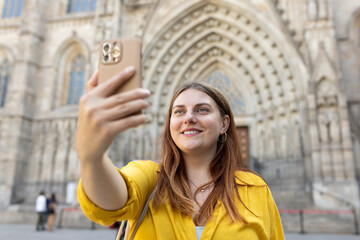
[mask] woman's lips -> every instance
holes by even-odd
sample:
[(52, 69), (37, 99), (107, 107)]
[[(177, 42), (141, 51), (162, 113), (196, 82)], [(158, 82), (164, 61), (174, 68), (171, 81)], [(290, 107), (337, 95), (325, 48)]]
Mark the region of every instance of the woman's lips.
[(189, 136), (196, 135), (202, 132), (201, 130), (195, 129), (187, 129), (183, 131), (182, 130), (181, 134)]

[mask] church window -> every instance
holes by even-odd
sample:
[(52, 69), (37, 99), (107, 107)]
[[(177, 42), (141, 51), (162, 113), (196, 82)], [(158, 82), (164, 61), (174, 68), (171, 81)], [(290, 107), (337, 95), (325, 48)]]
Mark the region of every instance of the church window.
[(78, 104), (79, 100), (83, 93), (85, 80), (85, 59), (83, 55), (79, 54), (73, 59), (73, 60), (71, 64), (71, 69), (69, 75), (69, 84), (67, 100), (67, 104), (70, 105)]
[(10, 75), (10, 64), (8, 60), (6, 59), (1, 62), (0, 64), (0, 106), (1, 108), (5, 106), (5, 101), (8, 87)]
[(96, 0), (69, 0), (68, 3), (67, 12), (69, 13), (86, 12), (95, 11), (96, 7)]
[(5, 0), (3, 8), (2, 18), (8, 18), (19, 17), (21, 14), (23, 9), (24, 1), (25, 0)]

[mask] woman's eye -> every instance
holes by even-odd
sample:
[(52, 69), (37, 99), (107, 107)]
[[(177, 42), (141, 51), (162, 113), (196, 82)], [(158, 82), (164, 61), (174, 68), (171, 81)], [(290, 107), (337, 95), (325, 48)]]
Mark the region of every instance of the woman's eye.
[(175, 109), (174, 114), (179, 114), (183, 113), (183, 110), (176, 110)]
[(201, 108), (200, 107), (199, 112), (208, 112), (208, 109), (204, 108)]

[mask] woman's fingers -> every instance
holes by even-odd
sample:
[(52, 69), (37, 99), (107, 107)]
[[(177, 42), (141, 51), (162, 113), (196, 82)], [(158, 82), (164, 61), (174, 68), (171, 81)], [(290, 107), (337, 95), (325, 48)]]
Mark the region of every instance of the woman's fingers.
[(125, 118), (120, 119), (116, 121), (111, 121), (113, 122), (109, 123), (109, 129), (110, 129), (115, 132), (118, 133), (122, 132), (130, 128), (133, 128), (146, 123), (148, 121), (148, 117), (145, 115), (141, 114), (139, 115), (135, 115), (129, 116)]
[(96, 89), (94, 89), (93, 93), (100, 96), (105, 97), (107, 97), (113, 94), (120, 88), (122, 84), (131, 78), (131, 77), (135, 72), (135, 68), (132, 66), (126, 68), (122, 71), (117, 74), (113, 77), (98, 85)]
[(104, 100), (102, 103), (103, 107), (107, 109), (109, 109), (134, 100), (140, 99), (144, 99), (149, 97), (150, 95), (150, 91), (146, 89), (143, 89), (140, 88), (136, 89), (117, 94), (116, 94), (105, 99)]
[(114, 121), (119, 119), (128, 117), (129, 115), (137, 113), (141, 111), (142, 110), (146, 109), (150, 106), (148, 102), (142, 99), (138, 99), (122, 104), (118, 105), (106, 110), (101, 111), (101, 118), (106, 119), (106, 121)]
[(90, 162), (100, 160), (110, 145), (116, 135), (125, 130), (146, 123), (147, 117), (142, 114), (133, 115), (149, 107), (149, 103), (144, 99), (150, 96), (150, 91), (143, 89), (136, 89), (120, 93), (116, 93), (120, 86), (126, 81), (131, 78), (135, 71), (134, 67), (129, 67), (123, 71), (103, 83), (98, 83), (98, 72), (96, 71), (87, 83), (87, 93), (82, 96), (80, 100), (79, 107), (78, 128), (76, 144), (79, 158)]

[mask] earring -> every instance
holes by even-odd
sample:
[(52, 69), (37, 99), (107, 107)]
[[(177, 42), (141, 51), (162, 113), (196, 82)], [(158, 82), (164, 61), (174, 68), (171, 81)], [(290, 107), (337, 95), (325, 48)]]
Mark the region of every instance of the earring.
[(222, 135), (220, 135), (219, 141), (222, 145), (223, 144), (226, 142), (227, 138), (227, 134), (225, 131)]

